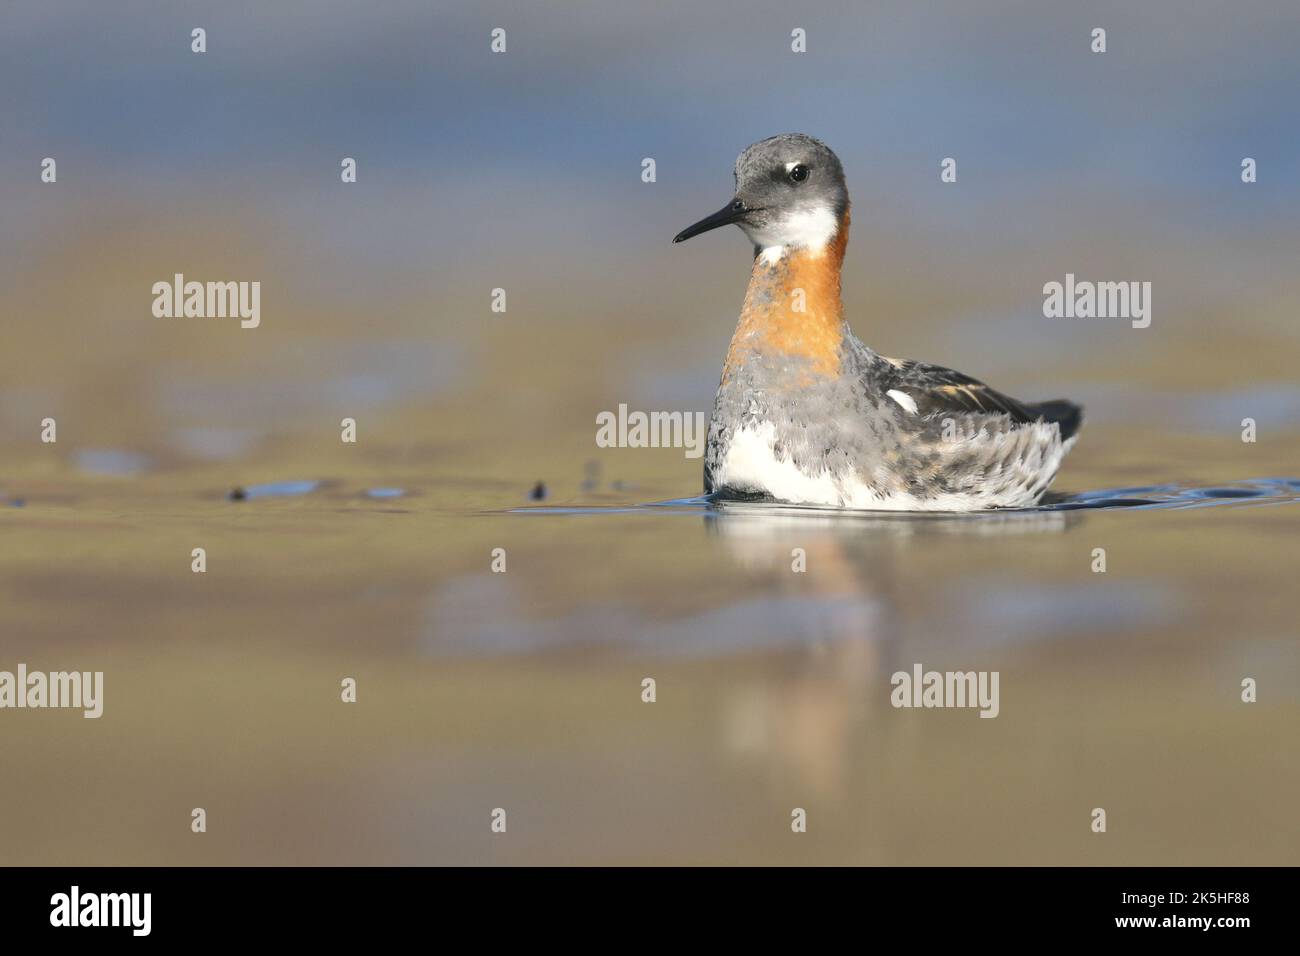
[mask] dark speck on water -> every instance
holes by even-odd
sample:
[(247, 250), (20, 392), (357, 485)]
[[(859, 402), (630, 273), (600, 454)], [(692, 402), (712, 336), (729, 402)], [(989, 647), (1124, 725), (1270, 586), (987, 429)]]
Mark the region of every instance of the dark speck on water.
[(229, 493), (230, 500), (245, 500), (254, 498), (273, 497), (285, 497), (302, 495), (312, 492), (321, 486), (322, 482), (315, 480), (302, 480), (298, 481), (285, 481), (245, 486), (238, 486)]
[(548, 495), (548, 490), (543, 482), (538, 481), (531, 491), (529, 496), (531, 500), (537, 501), (541, 501), (546, 499)]

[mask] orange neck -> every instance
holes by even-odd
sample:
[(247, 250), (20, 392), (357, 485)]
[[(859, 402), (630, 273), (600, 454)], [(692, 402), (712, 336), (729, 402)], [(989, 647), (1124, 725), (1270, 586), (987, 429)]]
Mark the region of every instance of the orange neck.
[(841, 297), (841, 269), (848, 238), (849, 215), (846, 209), (835, 237), (821, 251), (790, 250), (773, 263), (761, 255), (755, 257), (741, 315), (729, 350), (723, 374), (724, 383), (733, 369), (744, 363), (748, 353), (758, 353), (766, 360), (789, 358), (805, 362), (808, 376), (833, 376), (839, 373), (840, 347), (845, 333)]

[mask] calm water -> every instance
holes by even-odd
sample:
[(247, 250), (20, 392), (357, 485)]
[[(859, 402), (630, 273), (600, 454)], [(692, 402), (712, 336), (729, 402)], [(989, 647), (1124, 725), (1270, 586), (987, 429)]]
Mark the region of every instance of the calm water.
[[(1292, 816), (1300, 793), (1294, 739), (1300, 708), (1293, 581), (1300, 550), (1300, 480), (1229, 478), (1246, 456), (1234, 447), (1184, 440), (1164, 473), (1204, 478), (1135, 486), (1127, 469), (1095, 463), (1143, 461), (1143, 436), (1125, 440), (1101, 430), (1077, 473), (1100, 491), (1061, 491), (1042, 509), (963, 516), (850, 514), (683, 498), (680, 458), (665, 480), (630, 451), (619, 477), (556, 462), (512, 481), (488, 475), (429, 478), (432, 467), (398, 443), (356, 465), (245, 461), (171, 468), (142, 453), (74, 455), (5, 483), (1, 510), (6, 663), (105, 671), (105, 714), (96, 722), (67, 711), (7, 711), (0, 729), (7, 786), (0, 789), (3, 860), (13, 863), (849, 862), (862, 863), (1292, 863), (1300, 848)], [(1000, 716), (981, 720), (973, 710), (900, 710), (889, 706), (890, 674), (920, 664), (936, 670), (999, 670)], [(1250, 449), (1256, 470), (1284, 474), (1285, 455)], [(809, 832), (796, 838), (788, 827), (792, 807), (808, 810)], [(1110, 814), (1107, 835), (1089, 832), (1089, 812), (1100, 805)], [(189, 833), (190, 808), (208, 810), (209, 833)], [(1239, 702), (1242, 677), (1258, 679), (1259, 703)], [(358, 703), (340, 703), (340, 680), (357, 678)], [(507, 835), (489, 833), (491, 811), (507, 810)], [(190, 550), (206, 547), (208, 572), (192, 574)], [(490, 572), (495, 548), (505, 549), (506, 573)], [(641, 702), (644, 678), (656, 680), (656, 702)], [(804, 549), (806, 573), (791, 571), (794, 548)], [(1093, 573), (1095, 548), (1106, 549), (1106, 573)]]

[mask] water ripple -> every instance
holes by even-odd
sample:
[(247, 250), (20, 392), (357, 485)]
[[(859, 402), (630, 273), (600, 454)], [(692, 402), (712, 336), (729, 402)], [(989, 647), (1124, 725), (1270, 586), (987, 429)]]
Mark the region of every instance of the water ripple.
[(1250, 479), (1211, 487), (1171, 484), (1105, 489), (1072, 493), (1051, 493), (1039, 506), (1016, 509), (1001, 509), (973, 512), (910, 512), (837, 509), (770, 502), (736, 501), (699, 496), (623, 506), (563, 506), (510, 508), (512, 514), (584, 515), (650, 513), (665, 511), (690, 514), (713, 513), (825, 516), (868, 516), (874, 519), (891, 519), (903, 521), (964, 519), (974, 520), (1050, 514), (1069, 511), (1126, 509), (1149, 510), (1192, 508), (1229, 505), (1238, 506), (1278, 505), (1300, 502), (1300, 479), (1274, 477)]

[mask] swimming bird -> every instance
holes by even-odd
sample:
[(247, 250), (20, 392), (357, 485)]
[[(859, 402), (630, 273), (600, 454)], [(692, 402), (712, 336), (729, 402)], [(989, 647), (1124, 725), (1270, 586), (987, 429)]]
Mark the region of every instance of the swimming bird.
[(839, 508), (915, 511), (964, 511), (1035, 505), (1046, 491), (1082, 425), (1082, 407), (1062, 399), (1033, 403), (1020, 402), (961, 372), (926, 363), (885, 357), (858, 340), (842, 315), (841, 274), (850, 223), (850, 201), (840, 160), (823, 142), (804, 134), (782, 134), (749, 145), (736, 160), (734, 198), (722, 209), (678, 233), (676, 243), (728, 224), (738, 225), (754, 246), (753, 264), (739, 320), (725, 360), (708, 434), (704, 473), (705, 493), (716, 496)]

